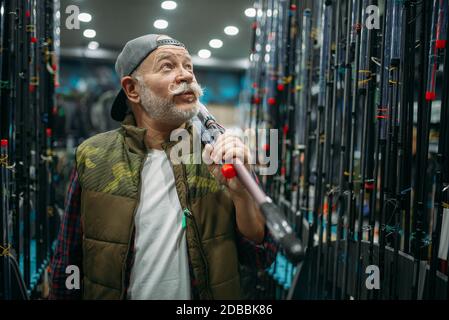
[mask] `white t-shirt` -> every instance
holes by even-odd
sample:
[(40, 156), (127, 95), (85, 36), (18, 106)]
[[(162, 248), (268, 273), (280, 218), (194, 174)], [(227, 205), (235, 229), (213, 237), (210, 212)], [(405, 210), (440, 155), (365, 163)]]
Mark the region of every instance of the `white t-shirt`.
[(130, 277), (130, 284), (128, 288), (128, 299), (138, 300), (149, 299), (190, 299), (190, 280), (185, 229), (181, 226), (183, 213), (175, 187), (175, 181), (171, 165), (164, 151), (160, 150), (151, 150), (148, 155), (142, 171), (141, 196), (135, 218), (135, 255)]

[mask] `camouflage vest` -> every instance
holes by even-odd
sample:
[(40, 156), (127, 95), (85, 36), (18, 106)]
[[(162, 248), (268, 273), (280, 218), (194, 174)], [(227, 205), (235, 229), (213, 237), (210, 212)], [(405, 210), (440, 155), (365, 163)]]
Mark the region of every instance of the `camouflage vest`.
[[(122, 124), (121, 128), (97, 135), (85, 141), (77, 148), (76, 159), (78, 174), (82, 190), (81, 201), (81, 220), (83, 231), (83, 299), (126, 299), (126, 272), (128, 257), (133, 240), (134, 218), (140, 195), (141, 171), (147, 152), (144, 138), (147, 130), (136, 127), (134, 117), (129, 114)], [(235, 208), (225, 188), (219, 184), (209, 172), (205, 164), (172, 164), (177, 193), (186, 218), (186, 231), (189, 259), (196, 282), (200, 299), (240, 299), (240, 281), (237, 250), (235, 239)], [(166, 141), (162, 146), (170, 160), (170, 151), (178, 142)], [(194, 129), (190, 121), (185, 124), (190, 136)]]

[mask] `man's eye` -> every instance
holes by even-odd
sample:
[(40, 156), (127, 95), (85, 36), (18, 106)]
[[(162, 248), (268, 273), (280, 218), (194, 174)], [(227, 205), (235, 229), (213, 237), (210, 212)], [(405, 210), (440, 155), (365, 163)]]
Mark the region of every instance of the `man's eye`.
[(193, 66), (189, 64), (185, 66), (187, 68), (185, 69), (192, 70)]
[(163, 64), (161, 68), (162, 69), (172, 69), (172, 65), (168, 63), (164, 64)]

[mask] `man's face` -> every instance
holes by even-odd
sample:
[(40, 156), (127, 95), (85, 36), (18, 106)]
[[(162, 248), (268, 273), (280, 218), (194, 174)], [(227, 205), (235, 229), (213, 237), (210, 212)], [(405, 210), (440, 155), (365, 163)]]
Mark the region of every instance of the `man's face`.
[(140, 91), (141, 103), (144, 108), (151, 117), (167, 123), (181, 123), (196, 115), (198, 108), (198, 99), (202, 92), (195, 78), (193, 71), (193, 67), (190, 55), (184, 48), (175, 46), (161, 46), (148, 56), (143, 62), (139, 68), (139, 75), (138, 79)]

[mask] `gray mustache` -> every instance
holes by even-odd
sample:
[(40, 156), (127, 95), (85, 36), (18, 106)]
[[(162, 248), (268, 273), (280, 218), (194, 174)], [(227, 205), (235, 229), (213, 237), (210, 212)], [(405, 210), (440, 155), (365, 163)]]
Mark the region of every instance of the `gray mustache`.
[(171, 85), (169, 88), (169, 91), (173, 96), (185, 93), (191, 91), (197, 98), (203, 95), (203, 90), (198, 83), (190, 83), (182, 82), (178, 87), (174, 88), (173, 89)]

